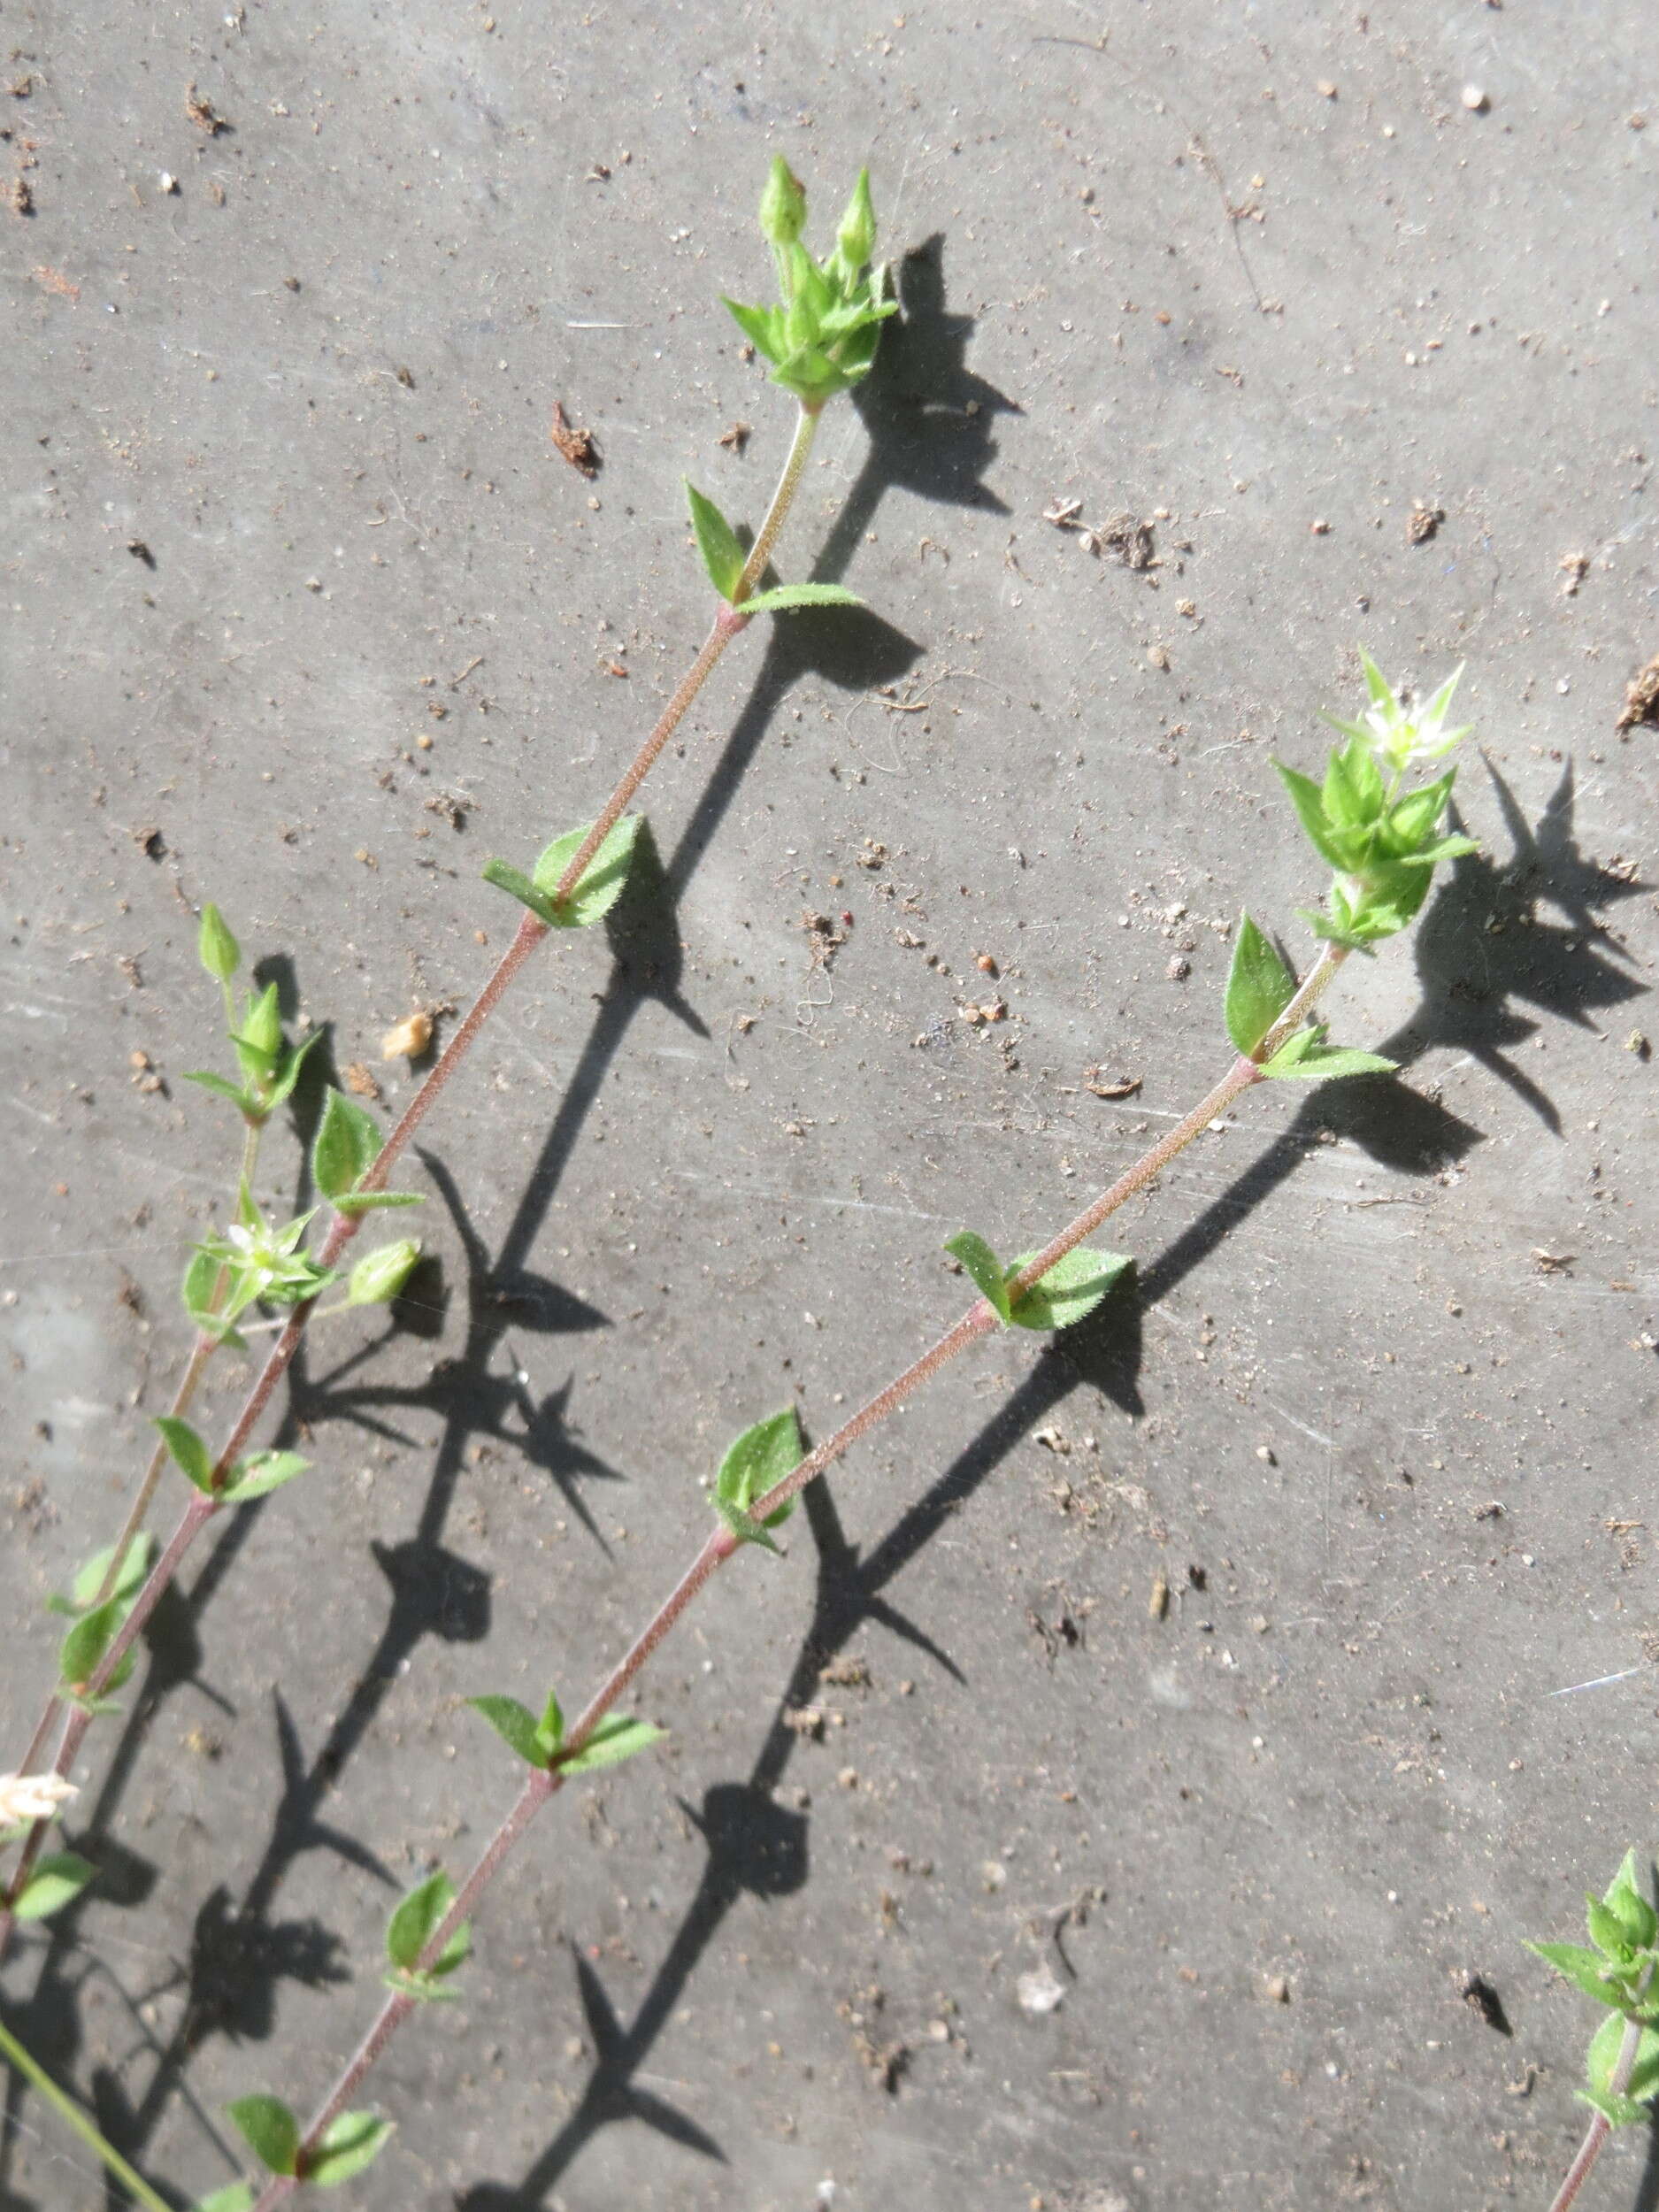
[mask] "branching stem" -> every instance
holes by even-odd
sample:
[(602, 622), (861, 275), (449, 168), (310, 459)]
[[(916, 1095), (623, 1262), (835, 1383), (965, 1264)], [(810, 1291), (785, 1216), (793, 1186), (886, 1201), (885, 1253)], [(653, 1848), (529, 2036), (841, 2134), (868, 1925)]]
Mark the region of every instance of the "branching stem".
[[(1241, 1056), (1187, 1116), (1064, 1228), (1009, 1285), (1015, 1301), (1127, 1201), (1142, 1190), (1236, 1098), (1263, 1078), (1263, 1065), (1299, 1026), (1348, 956), (1342, 947), (1326, 946), (1283, 1013), (1248, 1058)], [(748, 1509), (760, 1523), (833, 1463), (964, 1350), (1000, 1325), (996, 1310), (981, 1297), (924, 1353)], [(572, 1725), (560, 1747), (565, 1760), (580, 1751), (598, 1724), (631, 1687), (657, 1648), (721, 1566), (743, 1545), (729, 1529), (720, 1525), (708, 1535), (680, 1579)], [(434, 1964), (483, 1894), (541, 1806), (562, 1786), (562, 1773), (533, 1770), (515, 1804), (465, 1880), (417, 1962), (418, 1970)], [(302, 2142), (301, 2169), (367, 2075), (417, 2001), (396, 1993), (386, 2002), (313, 2118)], [(299, 2185), (293, 2176), (270, 2179), (255, 2206), (255, 2212), (271, 2212)]]
[[(549, 932), (547, 923), (526, 912), (488, 979), (401, 1115), (358, 1188), (378, 1192), (522, 966)], [(726, 647), (752, 618), (722, 601), (703, 646), (570, 863), (553, 895), (557, 905), (567, 902), (603, 839), (626, 809), (693, 703)], [(216, 1501), (195, 1495), (83, 1694), (86, 1705), (93, 1704), (147, 1622), (199, 1531), (219, 1509)], [(221, 1490), (297, 1349), (317, 1302), (315, 1297), (294, 1307), (265, 1362), (213, 1466), (213, 1487)], [(737, 588), (740, 601), (763, 572), (799, 488), (820, 411), (802, 405), (787, 460)], [(0, 1962), (4, 1959), (15, 1924), (12, 1908), (34, 1866), (50, 1824), (37, 1820), (27, 1834), (11, 1882), (0, 1886)], [(128, 1514), (101, 1596), (112, 1591), (120, 1557), (142, 1525), (169, 1455), (164, 1442), (154, 1452)], [(321, 1268), (332, 1267), (357, 1233), (362, 1217), (334, 1214), (316, 1258)], [(63, 1710), (63, 1697), (54, 1689), (34, 1732), (19, 1773), (34, 1772)], [(51, 1771), (66, 1778), (91, 1718), (80, 1704), (68, 1717)], [(181, 1416), (191, 1402), (213, 1342), (198, 1337), (172, 1410)], [(243, 1179), (250, 1177), (258, 1132), (250, 1127), (243, 1157)]]

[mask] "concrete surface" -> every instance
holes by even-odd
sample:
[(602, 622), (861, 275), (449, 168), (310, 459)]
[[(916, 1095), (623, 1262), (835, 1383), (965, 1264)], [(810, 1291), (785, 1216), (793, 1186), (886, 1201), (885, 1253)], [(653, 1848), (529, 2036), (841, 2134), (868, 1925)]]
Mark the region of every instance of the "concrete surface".
[[(399, 2133), (349, 2201), (369, 2208), (1064, 2208), (1541, 2206), (1568, 2154), (1587, 2008), (1520, 1947), (1576, 1931), (1581, 1891), (1654, 1834), (1654, 1065), (1636, 1048), (1655, 954), (1655, 732), (1615, 733), (1626, 681), (1659, 647), (1651, 514), (1659, 104), (1647, 7), (1597, 4), (879, 7), (42, 7), (10, 0), (1, 166), (34, 200), (5, 225), (5, 1741), (19, 1744), (50, 1671), (43, 1598), (113, 1526), (186, 1342), (176, 1280), (226, 1188), (235, 1132), (180, 1076), (221, 1050), (192, 912), (211, 896), (343, 1069), (414, 1004), (465, 1005), (514, 918), (478, 871), (588, 817), (703, 631), (679, 476), (757, 516), (788, 426), (716, 302), (766, 280), (751, 210), (770, 152), (789, 156), (826, 227), (866, 155), (910, 312), (862, 406), (833, 416), (780, 565), (845, 579), (877, 611), (742, 641), (649, 790), (664, 878), (593, 937), (549, 950), (430, 1127), (422, 1227), (439, 1256), (391, 1333), (354, 1317), (311, 1348), (290, 1412), (317, 1471), (204, 1546), (119, 1724), (100, 1726), (71, 1829), (104, 1870), (95, 1898), (7, 1966), (5, 2012), (180, 2203), (231, 2177), (223, 2101), (259, 2085), (309, 2104), (375, 2006), (388, 1884), (469, 1860), (513, 1786), (504, 1753), (459, 1701), (486, 1687), (583, 1694), (706, 1525), (697, 1483), (738, 1427), (793, 1397), (818, 1434), (961, 1308), (939, 1246), (961, 1225), (1029, 1246), (1187, 1106), (1218, 1064), (1226, 925), (1244, 902), (1278, 926), (1321, 887), (1268, 766), (1321, 755), (1317, 709), (1354, 698), (1359, 641), (1413, 682), (1467, 661), (1464, 814), (1482, 841), (1415, 935), (1343, 982), (1340, 1032), (1404, 1057), (1403, 1083), (1251, 1098), (1119, 1223), (1141, 1278), (1074, 1341), (989, 1343), (844, 1468), (779, 1563), (741, 1562), (649, 1678), (668, 1748), (558, 1805), (485, 1911), (459, 1999), (408, 2031), (373, 2086)], [(106, 2200), (34, 2101), (12, 2106), (0, 2204), (67, 2212)], [(1149, 519), (1156, 565), (1138, 569), (1042, 518), (1070, 499), (1087, 525)], [(1620, 2139), (1594, 2201), (1654, 2202), (1641, 2139)], [(549, 447), (555, 398), (603, 452), (590, 488)], [(1010, 1019), (973, 1033), (981, 951), (998, 960)], [(304, 1198), (288, 1132), (260, 1177), (273, 1205)], [(803, 913), (852, 918), (826, 968)], [(207, 1402), (222, 1425), (246, 1373), (227, 1362)], [(830, 1712), (821, 1742), (781, 1724), (803, 1702)]]

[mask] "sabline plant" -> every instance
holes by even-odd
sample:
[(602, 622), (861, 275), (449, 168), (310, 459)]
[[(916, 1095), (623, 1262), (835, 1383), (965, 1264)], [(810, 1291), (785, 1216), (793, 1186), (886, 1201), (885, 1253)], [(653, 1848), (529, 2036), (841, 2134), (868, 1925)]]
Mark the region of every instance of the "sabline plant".
[[(419, 1202), (387, 1186), (393, 1167), (530, 954), (553, 932), (600, 921), (624, 889), (641, 826), (629, 803), (726, 647), (757, 613), (858, 603), (836, 585), (763, 586), (825, 406), (869, 373), (882, 321), (895, 311), (884, 269), (872, 266), (876, 231), (866, 175), (861, 175), (828, 257), (818, 261), (803, 244), (806, 196), (780, 159), (763, 196), (759, 219), (775, 258), (780, 297), (770, 308), (726, 302), (745, 336), (797, 405), (795, 430), (773, 499), (749, 549), (711, 500), (687, 483), (691, 529), (718, 601), (709, 638), (595, 821), (550, 841), (529, 871), (493, 859), (483, 872), (525, 910), (511, 945), (388, 1135), (350, 1098), (330, 1091), (311, 1151), (312, 1180), (331, 1214), (314, 1254), (305, 1241), (315, 1215), (273, 1224), (252, 1197), (261, 1133), (295, 1090), (309, 1046), (285, 1041), (274, 985), (234, 1005), (241, 949), (215, 906), (203, 910), (201, 964), (221, 987), (240, 1081), (204, 1070), (190, 1079), (234, 1107), (245, 1130), (233, 1224), (196, 1248), (182, 1291), (196, 1338), (138, 1493), (115, 1542), (87, 1564), (58, 1609), (71, 1616), (54, 1687), (16, 1775), (0, 1779), (0, 1832), (21, 1847), (0, 1899), (0, 1950), (16, 1922), (45, 1918), (79, 1894), (94, 1870), (73, 1852), (42, 1850), (87, 1730), (132, 1671), (136, 1639), (198, 1534), (215, 1515), (283, 1486), (306, 1470), (296, 1454), (247, 1448), (307, 1327), (319, 1314), (396, 1297), (419, 1256), (411, 1237), (371, 1251), (342, 1278), (338, 1265), (368, 1215)], [(1133, 1263), (1086, 1240), (1256, 1083), (1393, 1072), (1379, 1056), (1331, 1041), (1316, 1010), (1341, 965), (1409, 926), (1425, 902), (1436, 864), (1473, 849), (1471, 839), (1444, 828), (1455, 771), (1417, 779), (1466, 733), (1447, 726), (1455, 674), (1423, 707), (1409, 708), (1366, 657), (1367, 703), (1317, 781), (1278, 764), (1298, 822), (1333, 877), (1321, 908), (1303, 914), (1321, 948), (1301, 980), (1248, 912), (1239, 923), (1223, 1012), (1234, 1057), (1189, 1114), (1042, 1247), (1002, 1261), (982, 1233), (964, 1228), (946, 1245), (980, 1294), (949, 1330), (830, 1436), (808, 1450), (793, 1408), (753, 1424), (728, 1448), (712, 1482), (713, 1522), (677, 1583), (572, 1723), (553, 1693), (538, 1713), (499, 1693), (472, 1700), (522, 1770), (518, 1793), (482, 1855), (458, 1885), (438, 1870), (399, 1901), (385, 1932), (387, 1998), (309, 2124), (271, 2093), (245, 2094), (228, 2108), (265, 2177), (217, 2190), (197, 2212), (268, 2212), (299, 2187), (344, 2184), (374, 2161), (393, 2124), (350, 2102), (405, 2018), (444, 1997), (471, 1952), (472, 1912), (538, 1813), (569, 1779), (647, 1749), (661, 1731), (617, 1709), (658, 1646), (718, 1571), (748, 1546), (772, 1551), (799, 1493), (972, 1343), (1001, 1327), (1061, 1330), (1091, 1313)], [(1575, 2197), (1609, 2128), (1638, 2119), (1659, 2085), (1659, 2000), (1648, 2001), (1656, 1923), (1627, 1863), (1604, 1901), (1590, 1903), (1593, 1950), (1535, 1947), (1610, 2011), (1588, 2057), (1592, 2130), (1555, 2202), (1561, 2212)], [(205, 1363), (221, 1344), (246, 1345), (239, 1323), (257, 1307), (287, 1316), (227, 1440), (214, 1453), (187, 1417)], [(142, 2203), (159, 2201), (8, 2034), (1, 2047)], [(190, 1489), (182, 1517), (158, 1555), (143, 1522), (169, 1463)], [(63, 1719), (50, 1769), (35, 1771)], [(337, 1284), (340, 1306), (318, 1303)]]

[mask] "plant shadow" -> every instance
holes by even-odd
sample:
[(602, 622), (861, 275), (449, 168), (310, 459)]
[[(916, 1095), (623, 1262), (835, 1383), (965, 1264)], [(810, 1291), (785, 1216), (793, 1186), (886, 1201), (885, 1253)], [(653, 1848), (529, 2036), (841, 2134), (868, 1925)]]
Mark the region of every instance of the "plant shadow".
[[(461, 1350), (414, 1390), (356, 1379), (386, 1340), (384, 1333), (314, 1380), (303, 1352), (294, 1364), (280, 1441), (341, 1420), (405, 1445), (399, 1412), (435, 1410), (444, 1423), (414, 1532), (402, 1542), (371, 1547), (389, 1592), (383, 1629), (319, 1748), (309, 1755), (279, 1691), (272, 1703), (284, 1786), (267, 1846), (239, 1901), (219, 1887), (197, 1914), (189, 1953), (164, 1984), (185, 1991), (180, 2017), (139, 2097), (127, 2105), (113, 2082), (104, 2085), (112, 2140), (128, 2158), (140, 2158), (194, 2055), (211, 2035), (258, 2041), (272, 2032), (282, 1980), (314, 1986), (343, 1974), (340, 1939), (316, 1922), (282, 1922), (273, 1912), (286, 1872), (303, 1853), (324, 1848), (390, 1881), (364, 1845), (320, 1816), (323, 1803), (425, 1637), (480, 1642), (491, 1622), (488, 1577), (443, 1541), (457, 1486), (476, 1444), (511, 1448), (541, 1468), (596, 1543), (603, 1542), (584, 1489), (624, 1478), (584, 1448), (572, 1409), (575, 1377), (537, 1400), (524, 1385), (516, 1337), (603, 1328), (608, 1317), (534, 1270), (534, 1250), (571, 1156), (637, 1014), (656, 1001), (701, 1037), (709, 1031), (685, 995), (677, 904), (734, 802), (749, 764), (791, 690), (808, 679), (861, 690), (894, 681), (914, 665), (921, 648), (868, 611), (805, 611), (771, 622), (759, 667), (684, 831), (666, 860), (646, 838), (627, 888), (606, 921), (613, 963), (589, 1031), (499, 1248), (492, 1255), (474, 1233), (459, 1182), (439, 1157), (421, 1156), (457, 1231), (466, 1268), (467, 1333)], [(902, 307), (857, 398), (868, 440), (864, 458), (810, 574), (816, 582), (840, 580), (887, 491), (900, 485), (937, 502), (1001, 508), (980, 479), (997, 453), (991, 424), (1015, 406), (964, 366), (973, 319), (946, 311), (940, 238), (904, 257), (898, 281)], [(96, 1857), (159, 1707), (181, 1678), (168, 1640), (174, 1615), (189, 1634), (250, 1542), (266, 1501), (229, 1520), (188, 1595), (150, 1634), (150, 1671), (83, 1839)], [(53, 1970), (58, 1947), (49, 1942), (37, 2023), (66, 2071), (81, 2045), (71, 1984)], [(293, 976), (279, 960), (266, 977), (291, 994)], [(948, 439), (935, 434), (940, 409), (960, 418)]]
[[(780, 1897), (804, 1886), (810, 1865), (806, 1819), (775, 1799), (800, 1739), (787, 1717), (812, 1701), (822, 1668), (868, 1624), (884, 1626), (959, 1681), (963, 1670), (887, 1594), (894, 1580), (1038, 1422), (1049, 1418), (1081, 1381), (1132, 1417), (1140, 1411), (1141, 1313), (1174, 1289), (1334, 1126), (1395, 1172), (1417, 1177), (1442, 1174), (1479, 1141), (1479, 1133), (1433, 1101), (1397, 1084), (1360, 1079), (1309, 1098), (1290, 1126), (1139, 1276), (1053, 1344), (963, 1453), (865, 1558), (847, 1537), (828, 1482), (813, 1483), (802, 1496), (819, 1566), (813, 1613), (752, 1768), (743, 1779), (712, 1786), (692, 1818), (708, 1847), (703, 1874), (632, 2020), (622, 2022), (592, 1965), (572, 1947), (577, 1994), (595, 2055), (583, 2091), (548, 2145), (518, 2182), (480, 2181), (457, 2199), (457, 2212), (530, 2212), (542, 2205), (602, 2127), (634, 2119), (710, 2159), (724, 2155), (707, 2131), (637, 2078), (729, 1910), (743, 1894)], [(1476, 1051), (1554, 1131), (1560, 1122), (1548, 1099), (1500, 1056), (1538, 1026), (1513, 1010), (1513, 999), (1580, 1025), (1641, 991), (1601, 914), (1642, 887), (1617, 869), (1601, 869), (1580, 856), (1572, 835), (1573, 780), (1569, 766), (1532, 834), (1507, 787), (1489, 768), (1512, 848), (1503, 864), (1469, 855), (1441, 885), (1413, 941), (1422, 1002), (1382, 1049), (1390, 1057), (1414, 1058), (1432, 1046)], [(1540, 902), (1558, 908), (1560, 925), (1539, 918)]]

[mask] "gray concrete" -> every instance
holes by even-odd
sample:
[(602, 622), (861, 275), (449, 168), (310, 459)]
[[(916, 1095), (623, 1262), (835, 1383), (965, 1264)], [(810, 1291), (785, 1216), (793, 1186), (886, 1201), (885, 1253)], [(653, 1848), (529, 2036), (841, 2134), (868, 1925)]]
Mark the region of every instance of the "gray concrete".
[[(782, 1564), (744, 1559), (662, 1659), (643, 1697), (670, 1747), (559, 1805), (484, 1913), (459, 2002), (416, 2023), (375, 2082), (399, 2134), (350, 2201), (369, 2208), (986, 2208), (1541, 2205), (1569, 2151), (1586, 2008), (1520, 1948), (1526, 1934), (1574, 1935), (1581, 1889), (1653, 1835), (1654, 1067), (1625, 1041), (1652, 1025), (1655, 733), (1615, 733), (1626, 680), (1659, 647), (1651, 518), (1659, 88), (1639, 4), (934, 9), (115, 8), (7, 9), (6, 142), (35, 203), (5, 225), (6, 988), (4, 1741), (17, 1747), (50, 1671), (42, 1600), (113, 1526), (186, 1341), (176, 1279), (225, 1188), (235, 1133), (180, 1077), (221, 1050), (192, 910), (212, 896), (346, 1066), (415, 1003), (467, 1002), (513, 919), (478, 869), (587, 818), (703, 630), (679, 476), (757, 516), (788, 427), (715, 300), (765, 281), (750, 210), (770, 151), (787, 153), (826, 224), (866, 153), (912, 315), (863, 408), (833, 415), (781, 565), (846, 578), (879, 616), (741, 641), (649, 792), (669, 894), (544, 956), (431, 1127), (424, 1232), (442, 1258), (395, 1335), (343, 1322), (307, 1356), (292, 1407), (317, 1471), (206, 1545), (69, 1823), (105, 1869), (97, 1897), (6, 1968), (6, 2010), (180, 2202), (230, 2177), (222, 2101), (258, 2085), (310, 2102), (376, 2003), (386, 1882), (468, 1861), (512, 1787), (505, 1755), (459, 1701), (483, 1687), (582, 1694), (706, 1525), (696, 1483), (737, 1427), (794, 1396), (818, 1434), (961, 1308), (940, 1243), (968, 1222), (1013, 1250), (1035, 1241), (1188, 1105), (1219, 1064), (1225, 927), (1244, 902), (1279, 926), (1321, 887), (1268, 766), (1321, 753), (1317, 709), (1355, 697), (1358, 641), (1413, 682), (1467, 660), (1465, 815), (1483, 843), (1415, 935), (1343, 980), (1340, 1033), (1403, 1056), (1402, 1085), (1252, 1097), (1120, 1223), (1141, 1285), (1056, 1354), (1025, 1336), (983, 1347), (843, 1471)], [(33, 2101), (6, 2147), (0, 2203), (65, 2212), (104, 2200)], [(1042, 518), (1070, 498), (1087, 524), (1151, 518), (1157, 566), (1137, 572)], [(549, 446), (555, 397), (603, 449), (591, 488)], [(1594, 2201), (1636, 2202), (1644, 2145), (1620, 2139)], [(261, 1183), (291, 1205), (300, 1154), (283, 1132)], [(831, 1709), (822, 1743), (779, 1727), (780, 1700)], [(802, 913), (854, 918), (826, 973)], [(956, 1010), (997, 987), (1010, 1018), (979, 1036)], [(826, 1652), (865, 1660), (868, 1686), (817, 1686)], [(1502, 2000), (1508, 2037), (1459, 1994), (1471, 1970)], [(1033, 2016), (1019, 1978), (1047, 1967), (1064, 2001)], [(1115, 1102), (1080, 1087), (1095, 1064), (1142, 1087)], [(208, 1403), (222, 1424), (247, 1374), (226, 1362)]]

